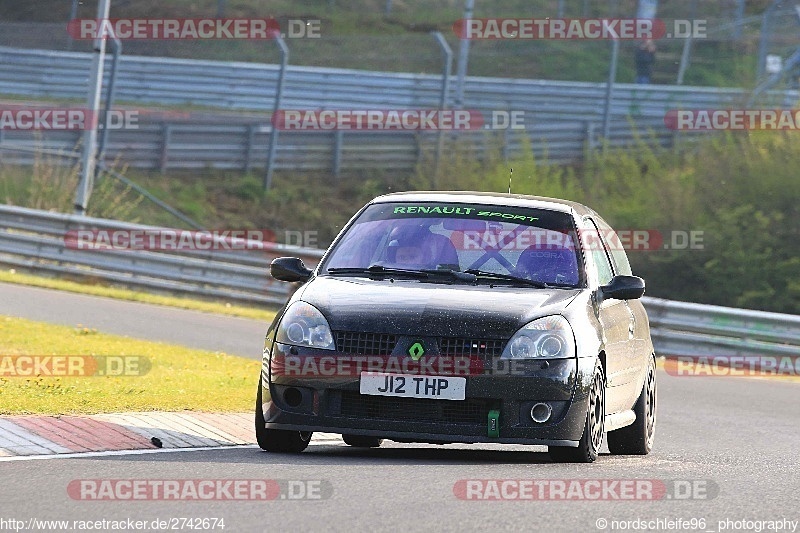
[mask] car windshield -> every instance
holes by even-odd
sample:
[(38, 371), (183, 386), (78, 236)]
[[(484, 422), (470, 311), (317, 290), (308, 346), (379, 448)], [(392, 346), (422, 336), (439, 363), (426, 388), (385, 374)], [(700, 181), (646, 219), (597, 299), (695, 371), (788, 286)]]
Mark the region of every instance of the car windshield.
[(448, 203), (382, 203), (369, 206), (348, 229), (335, 246), (320, 271), (323, 275), (352, 274), (363, 269), (367, 274), (399, 269), (408, 271), (431, 270), (450, 270), (470, 273), (499, 280), (507, 276), (557, 286), (578, 287), (582, 281), (579, 257), (574, 242), (575, 230), (570, 214), (552, 210)]

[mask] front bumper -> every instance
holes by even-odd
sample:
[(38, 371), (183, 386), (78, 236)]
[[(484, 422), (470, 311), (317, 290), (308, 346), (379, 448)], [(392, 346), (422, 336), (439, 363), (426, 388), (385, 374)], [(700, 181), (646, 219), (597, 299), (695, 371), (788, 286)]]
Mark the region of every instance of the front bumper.
[[(298, 349), (274, 342), (271, 352), (266, 350), (261, 383), (265, 426), (270, 429), (314, 431), (382, 437), (403, 442), (466, 443), (485, 442), (558, 446), (576, 446), (583, 433), (588, 399), (587, 393), (595, 363), (593, 358), (540, 361), (526, 361), (511, 371), (470, 373), (467, 377), (466, 400), (440, 400), (361, 395), (359, 391), (359, 374), (351, 372), (344, 375), (295, 374), (284, 372), (286, 359), (298, 355)], [(536, 423), (530, 416), (531, 407), (538, 402), (547, 402), (554, 412), (546, 423)], [(301, 349), (300, 356), (312, 359), (343, 355), (311, 349)], [(489, 411), (499, 411), (499, 436), (489, 436)]]

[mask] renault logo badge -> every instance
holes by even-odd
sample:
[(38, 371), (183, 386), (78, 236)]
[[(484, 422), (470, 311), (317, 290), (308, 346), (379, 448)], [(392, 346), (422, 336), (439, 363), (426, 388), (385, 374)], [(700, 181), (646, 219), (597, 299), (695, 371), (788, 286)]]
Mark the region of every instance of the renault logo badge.
[(418, 361), (424, 354), (425, 350), (423, 346), (420, 342), (416, 342), (410, 346), (408, 350), (409, 355), (414, 361)]

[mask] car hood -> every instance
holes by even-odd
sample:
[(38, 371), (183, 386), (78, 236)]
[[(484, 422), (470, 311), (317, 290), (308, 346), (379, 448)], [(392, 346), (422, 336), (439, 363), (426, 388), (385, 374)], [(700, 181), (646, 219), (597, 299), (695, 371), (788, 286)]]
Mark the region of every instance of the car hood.
[(541, 289), (522, 287), (427, 283), (414, 280), (376, 280), (360, 278), (317, 277), (303, 288), (299, 298), (320, 310), (327, 319), (332, 330), (437, 336), (464, 336), (508, 339), (518, 329), (532, 320), (541, 316), (560, 313), (582, 289)]

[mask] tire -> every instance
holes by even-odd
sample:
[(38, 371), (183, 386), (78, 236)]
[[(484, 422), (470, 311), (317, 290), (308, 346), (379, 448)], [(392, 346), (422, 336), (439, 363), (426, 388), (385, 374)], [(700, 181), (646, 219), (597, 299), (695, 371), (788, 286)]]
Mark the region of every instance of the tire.
[(376, 448), (381, 446), (383, 439), (376, 437), (352, 435), (342, 435), (342, 438), (345, 443), (350, 446), (360, 448)]
[(266, 429), (264, 421), (262, 403), (262, 396), (261, 383), (259, 383), (255, 411), (255, 431), (257, 443), (262, 450), (275, 453), (299, 453), (306, 449), (312, 436), (312, 432), (304, 432), (298, 431)]
[(591, 463), (596, 460), (603, 441), (604, 431), (605, 403), (605, 381), (602, 368), (598, 359), (596, 364), (589, 395), (584, 431), (577, 447), (549, 446), (548, 452), (553, 462), (576, 463)]
[(655, 356), (651, 356), (648, 372), (639, 397), (633, 409), (636, 416), (635, 422), (630, 425), (608, 433), (608, 446), (611, 453), (617, 455), (647, 455), (652, 450), (656, 425), (657, 388), (656, 377), (656, 367)]

